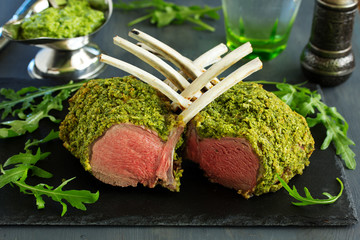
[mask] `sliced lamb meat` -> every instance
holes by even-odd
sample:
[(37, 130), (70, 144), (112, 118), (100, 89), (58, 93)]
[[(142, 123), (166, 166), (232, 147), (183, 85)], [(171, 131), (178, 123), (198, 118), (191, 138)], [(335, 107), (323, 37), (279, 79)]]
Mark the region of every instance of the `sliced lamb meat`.
[(257, 182), (257, 177), (259, 169), (259, 159), (247, 140), (243, 138), (236, 138), (226, 137), (219, 139), (207, 138), (199, 139), (197, 134), (195, 128), (191, 127), (192, 128), (189, 132), (186, 148), (187, 148), (187, 157), (197, 163), (205, 172), (210, 181), (220, 184), (226, 187), (236, 189), (244, 195), (250, 192), (253, 192)]
[(176, 120), (176, 115), (171, 113), (169, 101), (150, 86), (132, 77), (101, 79), (93, 80), (84, 85), (71, 99), (69, 113), (61, 124), (60, 129), (60, 137), (64, 142), (64, 146), (80, 159), (86, 170), (90, 171), (94, 176), (103, 182), (117, 186), (136, 186), (140, 184), (152, 188), (159, 184), (175, 191), (179, 190), (179, 177), (182, 172), (179, 159), (173, 159), (175, 146), (181, 137), (184, 127), (182, 123)]
[(197, 163), (204, 171), (206, 176), (212, 181), (236, 190), (246, 198), (272, 191), (278, 190), (281, 186), (277, 179), (276, 174), (288, 181), (296, 174), (302, 174), (303, 170), (309, 163), (309, 158), (314, 148), (314, 141), (304, 118), (291, 110), (288, 106), (273, 94), (264, 90), (260, 85), (252, 83), (239, 83), (211, 103), (193, 119), (187, 132), (186, 149), (186, 157)]
[(119, 186), (137, 186), (138, 182), (145, 186), (154, 187), (157, 182), (156, 172), (160, 165), (159, 156), (164, 146), (164, 144), (155, 132), (149, 131), (142, 127), (131, 124), (117, 124), (108, 129), (104, 135), (94, 143), (91, 149), (91, 153), (90, 163), (94, 176), (106, 183)]

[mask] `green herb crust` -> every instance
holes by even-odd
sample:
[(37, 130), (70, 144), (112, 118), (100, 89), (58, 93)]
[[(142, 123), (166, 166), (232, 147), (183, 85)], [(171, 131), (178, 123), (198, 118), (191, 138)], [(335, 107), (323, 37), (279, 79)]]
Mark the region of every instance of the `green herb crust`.
[[(171, 130), (180, 124), (176, 119), (176, 115), (172, 113), (169, 100), (147, 84), (144, 83), (131, 76), (121, 78), (99, 79), (92, 80), (84, 84), (69, 101), (70, 105), (69, 112), (60, 126), (60, 138), (64, 141), (64, 145), (75, 157), (79, 158), (85, 169), (91, 172), (91, 167), (89, 163), (90, 149), (93, 142), (104, 134), (107, 129), (116, 124), (125, 123), (129, 123), (145, 127), (156, 132), (163, 141), (167, 140)], [(180, 161), (176, 155), (174, 155), (174, 161)], [(180, 162), (174, 162), (177, 170)], [(183, 142), (182, 138), (179, 142)]]
[(25, 19), (21, 26), (20, 38), (25, 39), (32, 39), (41, 37), (60, 38), (70, 38), (88, 35), (93, 32), (102, 25), (105, 20), (105, 17), (103, 12), (91, 8), (87, 0), (68, 0), (67, 5), (63, 8), (58, 9), (54, 8), (48, 8), (41, 12)]
[(275, 191), (282, 187), (275, 174), (278, 173), (287, 183), (295, 174), (302, 174), (303, 170), (309, 163), (309, 158), (314, 148), (314, 142), (305, 119), (300, 115), (293, 111), (282, 101), (273, 94), (265, 90), (259, 84), (242, 82), (238, 84), (219, 97), (209, 105), (194, 118), (197, 132), (201, 138), (243, 137), (249, 141), (260, 160), (260, 166), (256, 187), (254, 191), (255, 196), (271, 191)]

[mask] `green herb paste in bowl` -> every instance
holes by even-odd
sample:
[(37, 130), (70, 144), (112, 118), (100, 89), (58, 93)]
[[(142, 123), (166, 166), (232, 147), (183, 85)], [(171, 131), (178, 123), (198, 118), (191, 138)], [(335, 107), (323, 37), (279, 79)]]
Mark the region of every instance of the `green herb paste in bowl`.
[(87, 0), (68, 0), (67, 5), (63, 8), (58, 9), (56, 8), (49, 8), (24, 20), (21, 26), (20, 35), (20, 39), (33, 39), (42, 37), (55, 38), (73, 38), (87, 35), (93, 32), (105, 22), (105, 17), (103, 12), (92, 8)]

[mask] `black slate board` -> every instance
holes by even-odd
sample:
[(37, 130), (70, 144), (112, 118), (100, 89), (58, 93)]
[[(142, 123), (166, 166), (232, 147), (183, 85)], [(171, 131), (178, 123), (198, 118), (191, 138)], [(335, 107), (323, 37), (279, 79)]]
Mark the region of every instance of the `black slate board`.
[[(316, 198), (324, 198), (321, 193), (326, 191), (336, 196), (340, 189), (335, 177), (340, 177), (346, 186), (342, 196), (335, 204), (301, 207), (297, 207), (291, 204), (292, 199), (284, 189), (275, 193), (271, 193), (245, 200), (234, 191), (212, 183), (208, 182), (196, 165), (188, 161), (184, 161), (183, 165), (184, 171), (180, 193), (173, 193), (160, 187), (150, 189), (142, 187), (132, 188), (121, 188), (109, 186), (98, 181), (82, 169), (79, 161), (63, 148), (60, 140), (53, 141), (40, 146), (43, 151), (48, 151), (52, 153), (47, 159), (38, 163), (39, 166), (53, 173), (54, 177), (48, 180), (30, 179), (29, 183), (37, 184), (41, 181), (54, 186), (61, 184), (62, 179), (67, 179), (76, 176), (75, 180), (67, 185), (69, 189), (87, 189), (93, 192), (100, 190), (100, 198), (96, 204), (87, 205), (87, 211), (80, 211), (69, 206), (65, 216), (61, 217), (61, 205), (45, 198), (46, 203), (45, 209), (37, 210), (34, 197), (21, 194), (16, 187), (5, 186), (0, 192), (0, 225), (109, 225), (138, 226), (286, 226), (290, 225), (301, 226), (338, 226), (354, 224), (357, 220), (357, 214), (348, 188), (343, 166), (341, 162), (335, 155), (334, 149), (330, 148), (325, 151), (318, 150), (325, 135), (325, 129), (316, 126), (312, 130), (316, 143), (316, 149), (311, 158), (311, 163), (302, 176), (297, 176), (290, 182), (290, 186), (295, 185), (301, 193), (305, 185)], [(31, 134), (11, 139), (0, 139), (0, 163), (4, 162), (7, 158), (23, 150), (24, 143), (27, 139), (34, 138), (39, 139), (46, 136), (52, 128), (56, 129), (57, 125), (47, 120), (42, 120), (40, 129)], [(23, 79), (0, 79), (0, 87), (19, 89), (26, 86), (45, 86), (56, 85), (61, 83), (48, 80), (38, 81)], [(62, 117), (66, 114), (65, 110), (57, 116)]]

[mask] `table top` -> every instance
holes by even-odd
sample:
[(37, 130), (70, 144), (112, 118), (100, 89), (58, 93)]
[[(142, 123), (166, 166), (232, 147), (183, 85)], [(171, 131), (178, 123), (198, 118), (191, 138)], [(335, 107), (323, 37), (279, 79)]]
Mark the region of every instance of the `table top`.
[[(360, 223), (357, 224), (345, 227), (160, 227), (64, 227), (48, 226), (44, 227), (24, 226), (0, 226), (0, 239), (101, 239), (230, 239), (299, 239), (360, 239)], [(314, 1), (303, 1), (289, 39), (287, 49), (276, 58), (264, 63), (264, 68), (256, 75), (257, 79), (275, 81), (280, 81), (285, 78), (292, 83), (299, 83), (307, 80), (301, 71), (299, 58), (302, 50), (308, 41), (310, 35), (314, 5)], [(213, 46), (225, 41), (225, 35), (222, 16), (218, 21), (208, 21), (216, 28), (215, 32), (194, 31), (190, 24), (166, 27), (159, 29), (145, 22), (134, 26), (151, 35), (159, 38), (192, 60)], [(349, 136), (356, 144), (360, 144), (360, 121), (360, 110), (358, 89), (360, 89), (360, 68), (357, 67), (347, 82), (335, 87), (322, 89), (326, 103), (330, 106), (334, 106), (345, 118), (349, 124)], [(112, 38), (116, 35), (126, 38), (130, 29), (126, 24), (136, 17), (138, 13), (124, 13), (118, 10), (114, 10), (113, 16), (107, 25), (93, 38), (93, 42), (99, 45), (103, 52), (119, 58), (128, 58), (133, 64), (140, 65), (128, 53), (113, 45)], [(27, 72), (27, 65), (39, 49), (35, 47), (10, 42), (0, 53), (0, 78), (29, 78)], [(345, 170), (350, 192), (352, 193), (356, 209), (360, 212), (360, 166), (355, 170)], [(1, 0), (0, 5), (0, 25), (4, 24), (12, 15), (23, 1), (17, 0)], [(355, 19), (352, 45), (356, 60), (360, 59), (360, 33), (359, 18), (358, 13)], [(99, 77), (106, 77), (121, 76), (126, 74), (109, 66)], [(203, 0), (193, 0), (190, 4), (207, 4), (215, 6), (222, 4), (220, 0), (210, 2)], [(360, 155), (358, 147), (352, 147), (356, 155)]]

